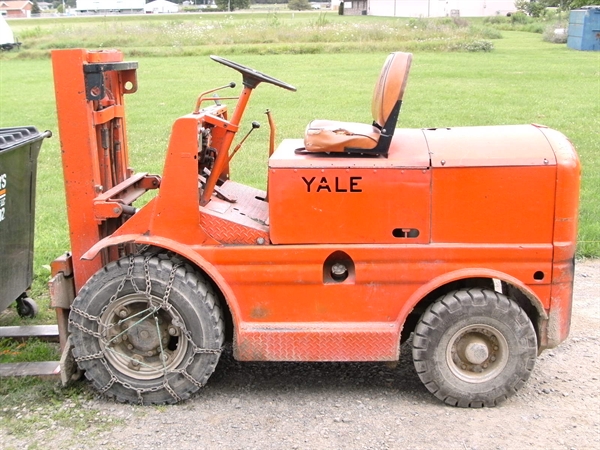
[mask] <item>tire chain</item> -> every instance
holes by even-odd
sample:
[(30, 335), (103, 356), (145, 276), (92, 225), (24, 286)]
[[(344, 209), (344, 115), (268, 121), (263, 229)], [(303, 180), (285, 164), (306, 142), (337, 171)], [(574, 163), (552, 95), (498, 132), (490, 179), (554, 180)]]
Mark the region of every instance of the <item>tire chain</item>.
[[(156, 392), (165, 389), (177, 403), (182, 400), (169, 384), (167, 376), (170, 373), (179, 374), (198, 388), (202, 388), (204, 384), (192, 377), (187, 370), (197, 354), (211, 354), (220, 355), (223, 349), (205, 349), (200, 347), (193, 341), (190, 330), (186, 328), (185, 324), (178, 321), (177, 325), (187, 339), (193, 350), (183, 367), (171, 370), (163, 369), (163, 383), (150, 388), (136, 388), (128, 382), (119, 379), (106, 360), (104, 349), (96, 353), (75, 358), (76, 362), (95, 360), (99, 359), (110, 376), (110, 380), (98, 390), (100, 394), (104, 394), (116, 383), (121, 385), (125, 388), (136, 392), (139, 404), (143, 405), (143, 394)], [(115, 324), (103, 324), (100, 318), (111, 304), (116, 301), (126, 282), (129, 280), (136, 294), (143, 294), (136, 284), (133, 275), (135, 254), (130, 254), (127, 272), (119, 284), (116, 291), (111, 297), (108, 302), (101, 310), (98, 316), (94, 316), (80, 309), (71, 307), (71, 311), (80, 316), (97, 323), (99, 327), (103, 327), (103, 333), (96, 332), (70, 319), (68, 323), (83, 332), (97, 338), (107, 349), (111, 342), (106, 340), (106, 335)], [(163, 298), (158, 306), (152, 306), (151, 285), (149, 266), (149, 261), (155, 254), (149, 254), (144, 259), (144, 271), (145, 287), (144, 296), (148, 299), (149, 309), (154, 309), (154, 313), (162, 308), (168, 312), (174, 307), (168, 302), (177, 270), (183, 264), (173, 264)]]

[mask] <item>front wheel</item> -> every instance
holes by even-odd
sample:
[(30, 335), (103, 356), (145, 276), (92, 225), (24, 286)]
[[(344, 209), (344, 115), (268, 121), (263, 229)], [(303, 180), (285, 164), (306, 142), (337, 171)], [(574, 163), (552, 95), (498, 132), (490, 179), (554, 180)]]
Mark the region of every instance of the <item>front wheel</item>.
[(221, 308), (209, 283), (199, 274), (186, 265), (161, 255), (129, 256), (111, 263), (90, 278), (73, 303), (69, 319), (69, 328), (73, 345), (73, 354), (79, 366), (100, 392), (119, 401), (157, 404), (177, 402), (188, 398), (205, 384), (217, 365), (224, 339), (224, 326)]
[(465, 289), (451, 292), (440, 298), (427, 309), (417, 325), (413, 339), (413, 359), (418, 375), (428, 390), (445, 403), (461, 407), (472, 407), (495, 406), (516, 392), (528, 379), (534, 366), (537, 353), (536, 333), (530, 320), (517, 303), (501, 294), (486, 289)]

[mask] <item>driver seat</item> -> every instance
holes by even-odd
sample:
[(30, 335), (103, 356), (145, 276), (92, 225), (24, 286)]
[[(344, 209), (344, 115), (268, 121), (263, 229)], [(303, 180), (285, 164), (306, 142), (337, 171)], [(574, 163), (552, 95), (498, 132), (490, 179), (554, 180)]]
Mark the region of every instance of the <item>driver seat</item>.
[(387, 155), (397, 122), (412, 60), (412, 53), (394, 52), (387, 57), (374, 90), (372, 102), (372, 109), (373, 121), (372, 125), (358, 123), (323, 120), (313, 120), (307, 127), (304, 139), (304, 152), (360, 154), (369, 155)]

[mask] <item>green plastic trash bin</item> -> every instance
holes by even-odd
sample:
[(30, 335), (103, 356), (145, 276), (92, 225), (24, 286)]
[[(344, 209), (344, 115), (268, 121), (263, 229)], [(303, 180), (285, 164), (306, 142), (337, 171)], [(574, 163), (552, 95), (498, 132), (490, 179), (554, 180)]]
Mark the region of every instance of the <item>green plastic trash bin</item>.
[(33, 278), (33, 252), (37, 159), (43, 139), (51, 136), (50, 131), (40, 132), (34, 127), (0, 128), (0, 312), (16, 301), (20, 316), (34, 316), (38, 309), (33, 301), (27, 297), (26, 291), (31, 285)]

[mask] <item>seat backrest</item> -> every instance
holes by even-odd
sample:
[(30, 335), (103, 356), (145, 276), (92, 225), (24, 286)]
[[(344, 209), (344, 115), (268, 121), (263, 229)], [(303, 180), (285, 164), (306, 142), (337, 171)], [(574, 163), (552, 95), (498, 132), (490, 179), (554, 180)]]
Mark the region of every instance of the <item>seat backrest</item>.
[(381, 128), (385, 126), (391, 113), (398, 102), (402, 100), (407, 82), (412, 59), (412, 53), (394, 52), (387, 57), (374, 90), (372, 102), (372, 111), (374, 123)]

